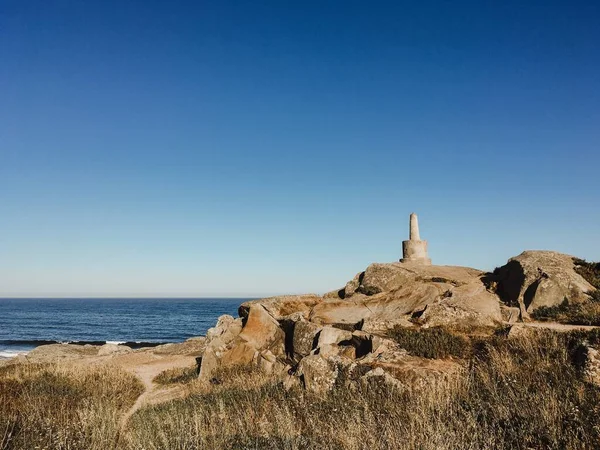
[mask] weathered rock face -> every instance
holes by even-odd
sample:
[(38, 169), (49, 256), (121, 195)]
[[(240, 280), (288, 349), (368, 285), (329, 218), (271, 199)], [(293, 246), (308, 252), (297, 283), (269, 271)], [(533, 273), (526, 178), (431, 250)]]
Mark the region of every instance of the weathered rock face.
[(307, 390), (318, 393), (326, 392), (330, 390), (334, 387), (338, 374), (338, 370), (334, 363), (319, 355), (311, 355), (302, 359), (296, 372), (296, 376), (299, 376)]
[(218, 318), (216, 326), (207, 330), (206, 340), (206, 344), (208, 344), (212, 341), (218, 338), (224, 344), (228, 344), (237, 336), (238, 336), (242, 329), (242, 318), (235, 319), (229, 315), (223, 315)]
[(238, 338), (245, 341), (253, 346), (257, 349), (265, 350), (269, 350), (276, 355), (280, 355), (284, 353), (284, 333), (279, 324), (267, 311), (261, 304), (255, 304), (250, 306), (245, 325), (239, 334)]
[(129, 347), (124, 345), (120, 345), (108, 343), (101, 346), (98, 351), (98, 356), (117, 354), (129, 353), (133, 350)]
[(565, 299), (570, 302), (581, 302), (588, 299), (588, 293), (595, 289), (585, 279), (575, 271), (574, 258), (568, 255), (550, 251), (526, 251), (518, 256), (510, 259), (507, 264), (495, 270), (493, 276), (497, 292), (501, 298), (507, 305), (519, 307), (523, 316), (542, 306), (553, 306), (561, 304)]
[(271, 316), (277, 320), (282, 320), (284, 317), (294, 313), (302, 313), (306, 319), (314, 306), (322, 301), (322, 297), (312, 294), (305, 295), (279, 296), (245, 302), (241, 304), (238, 311), (239, 315), (243, 318), (247, 317), (251, 306), (257, 304), (262, 305)]
[(396, 325), (411, 326), (410, 319), (419, 318), (422, 323), (432, 326), (450, 323), (472, 326), (490, 326), (502, 322), (499, 298), (492, 292), (488, 291), (483, 281), (484, 272), (463, 267), (420, 265), (410, 265), (399, 263), (390, 264), (373, 264), (347, 284), (343, 291), (344, 299), (327, 299), (317, 304), (310, 313), (310, 320), (322, 324), (351, 327), (373, 332), (386, 330)]
[(322, 327), (312, 322), (304, 320), (299, 320), (294, 324), (292, 334), (293, 332), (293, 347), (291, 351), (294, 355), (296, 359), (299, 359), (310, 354), (310, 353), (317, 345), (317, 339), (322, 328)]
[(263, 306), (254, 302), (248, 309), (246, 320), (242, 327), (242, 319), (234, 319), (230, 316), (221, 316), (216, 327), (210, 330), (207, 337), (206, 348), (200, 360), (200, 366), (199, 379), (210, 380), (217, 369), (238, 366), (254, 365), (266, 371), (274, 370), (277, 358), (284, 355), (284, 345), (285, 335), (279, 324), (267, 311)]

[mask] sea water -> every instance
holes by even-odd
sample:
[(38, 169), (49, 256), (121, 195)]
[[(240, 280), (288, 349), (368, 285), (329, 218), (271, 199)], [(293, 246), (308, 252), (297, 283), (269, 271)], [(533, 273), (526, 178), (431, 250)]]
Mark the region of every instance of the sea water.
[(0, 359), (25, 353), (40, 345), (65, 342), (84, 344), (125, 343), (133, 347), (139, 347), (172, 342), (179, 342), (191, 337), (204, 335), (209, 328), (213, 326), (220, 315), (229, 314), (236, 317), (238, 305), (250, 299), (240, 298), (146, 298), (142, 299), (132, 298), (119, 299), (115, 298), (59, 299), (0, 299)]

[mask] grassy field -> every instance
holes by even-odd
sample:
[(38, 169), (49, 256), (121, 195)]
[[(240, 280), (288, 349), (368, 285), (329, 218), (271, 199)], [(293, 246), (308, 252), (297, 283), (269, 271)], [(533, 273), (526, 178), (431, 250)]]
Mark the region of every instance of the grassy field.
[[(586, 333), (566, 334), (543, 332), (519, 338), (491, 337), (485, 342), (478, 339), (468, 353), (472, 356), (466, 377), (446, 379), (401, 389), (379, 386), (359, 387), (355, 390), (337, 389), (328, 395), (318, 396), (297, 389), (285, 390), (281, 384), (260, 379), (243, 371), (219, 378), (227, 381), (208, 390), (199, 386), (190, 386), (190, 394), (187, 398), (143, 409), (134, 415), (128, 431), (127, 444), (129, 448), (167, 449), (465, 449), (598, 448), (600, 441), (600, 388), (585, 382), (579, 367), (573, 363), (573, 353), (579, 342), (587, 338)], [(457, 340), (441, 337), (439, 332), (423, 337), (436, 342), (436, 352), (453, 355), (457, 350)], [(411, 345), (417, 353), (424, 347), (415, 337)], [(444, 341), (449, 347), (443, 350)]]
[(221, 384), (206, 386), (193, 379), (185, 369), (167, 372), (160, 380), (164, 384), (175, 383), (184, 386), (188, 394), (184, 398), (140, 409), (131, 417), (119, 439), (119, 417), (133, 402), (141, 390), (139, 383), (130, 375), (103, 367), (69, 370), (53, 366), (18, 366), (0, 371), (0, 436), (2, 449), (185, 449), (573, 449), (598, 448), (600, 441), (600, 388), (585, 381), (575, 356), (581, 342), (599, 343), (600, 334), (582, 332), (561, 334), (544, 331), (509, 339), (501, 335), (468, 339), (438, 330), (431, 333), (396, 334), (408, 351), (417, 355), (433, 344), (436, 353), (425, 356), (465, 357), (465, 376), (442, 378), (400, 388), (380, 384), (358, 385), (353, 389), (337, 388), (329, 394), (317, 396), (297, 388), (286, 390), (281, 383), (241, 370), (220, 374)]
[(0, 368), (0, 450), (15, 449), (103, 449), (114, 448), (117, 441), (121, 416), (134, 402), (143, 390), (141, 383), (134, 377), (113, 367), (99, 366), (71, 368), (54, 365), (23, 364)]

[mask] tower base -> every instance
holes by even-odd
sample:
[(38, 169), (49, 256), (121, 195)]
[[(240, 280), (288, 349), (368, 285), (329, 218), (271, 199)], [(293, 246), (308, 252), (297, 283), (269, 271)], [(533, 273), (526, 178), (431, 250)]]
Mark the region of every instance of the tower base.
[(431, 265), (431, 260), (428, 256), (427, 249), (427, 241), (423, 240), (409, 240), (402, 242), (403, 250), (403, 257), (399, 262), (406, 263), (412, 263), (424, 265)]

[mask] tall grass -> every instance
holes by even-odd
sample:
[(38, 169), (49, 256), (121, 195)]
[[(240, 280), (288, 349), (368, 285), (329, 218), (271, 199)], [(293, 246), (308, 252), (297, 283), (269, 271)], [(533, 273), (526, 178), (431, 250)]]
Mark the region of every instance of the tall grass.
[(583, 381), (580, 371), (572, 362), (573, 339), (584, 337), (543, 332), (517, 338), (493, 337), (477, 346), (467, 376), (434, 380), (412, 388), (400, 389), (381, 384), (357, 386), (355, 390), (338, 389), (326, 395), (317, 396), (296, 388), (287, 390), (279, 383), (242, 375), (209, 390), (197, 384), (187, 398), (143, 409), (133, 416), (127, 436), (127, 446), (132, 449), (374, 449), (516, 449), (544, 448), (565, 449), (598, 448), (600, 441), (600, 389)]
[[(140, 383), (128, 373), (102, 366), (71, 368), (52, 365), (20, 365), (0, 369), (0, 449), (123, 449), (127, 450), (258, 449), (539, 449), (590, 449), (600, 447), (600, 388), (585, 381), (584, 372), (576, 359), (582, 342), (599, 345), (600, 332), (576, 332), (565, 334), (540, 331), (514, 338), (499, 336), (470, 339), (465, 373), (450, 377), (427, 377), (414, 385), (407, 379), (399, 386), (391, 386), (375, 379), (370, 383), (356, 383), (353, 388), (336, 387), (330, 394), (315, 395), (296, 387), (286, 389), (281, 382), (241, 369), (215, 374), (220, 384), (206, 385), (194, 380), (182, 385), (188, 394), (185, 398), (142, 408), (131, 417), (124, 430), (119, 430), (123, 415), (142, 391)], [(431, 341), (443, 352), (456, 348), (453, 337), (442, 336), (438, 330)], [(163, 374), (167, 382), (179, 382), (185, 371)], [(412, 349), (416, 352), (423, 343), (419, 342)]]
[(80, 367), (63, 367), (55, 365), (21, 364), (0, 368), (0, 449), (107, 449), (114, 448), (118, 434), (120, 418), (124, 411), (130, 407), (143, 390), (141, 383), (133, 376), (116, 368), (104, 366)]

